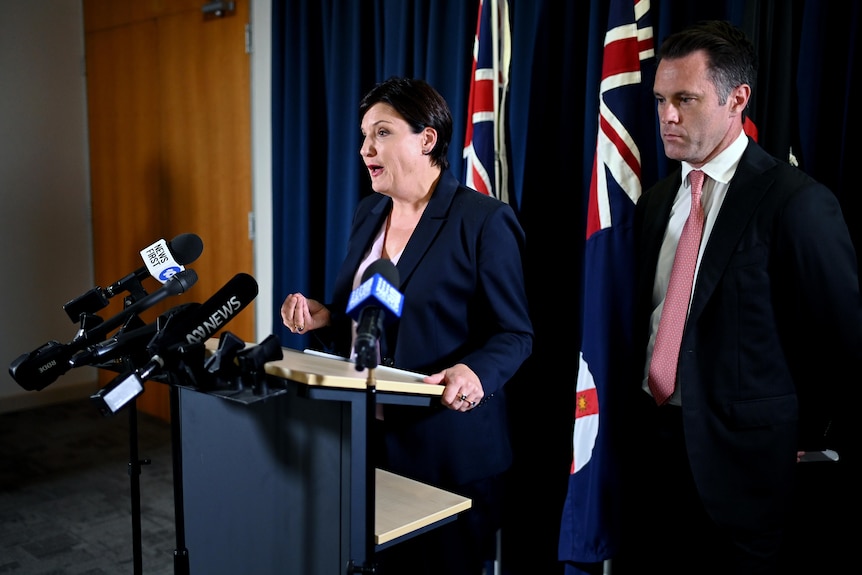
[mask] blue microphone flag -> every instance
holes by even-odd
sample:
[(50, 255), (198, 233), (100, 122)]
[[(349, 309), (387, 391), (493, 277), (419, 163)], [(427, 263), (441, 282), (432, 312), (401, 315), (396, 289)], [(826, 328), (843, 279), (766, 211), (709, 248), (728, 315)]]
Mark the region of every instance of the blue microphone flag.
[(386, 310), (385, 321), (391, 321), (400, 316), (402, 312), (404, 297), (381, 273), (375, 273), (356, 288), (351, 294), (349, 298), (346, 313), (354, 319), (358, 320), (361, 311), (368, 306), (378, 306)]

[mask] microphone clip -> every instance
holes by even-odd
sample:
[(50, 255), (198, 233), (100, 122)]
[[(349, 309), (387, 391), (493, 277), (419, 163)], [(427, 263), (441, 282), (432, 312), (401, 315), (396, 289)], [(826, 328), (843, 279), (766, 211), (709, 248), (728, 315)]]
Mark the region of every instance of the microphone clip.
[(254, 395), (261, 396), (268, 394), (268, 387), (265, 369), (265, 364), (271, 361), (283, 359), (283, 350), (278, 339), (273, 333), (257, 345), (244, 349), (237, 354), (237, 363), (240, 369), (242, 385), (247, 386), (250, 382)]

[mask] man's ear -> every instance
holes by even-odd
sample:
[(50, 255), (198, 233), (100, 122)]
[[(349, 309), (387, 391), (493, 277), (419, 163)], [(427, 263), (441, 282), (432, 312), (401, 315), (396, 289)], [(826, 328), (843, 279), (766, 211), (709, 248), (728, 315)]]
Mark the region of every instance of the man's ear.
[(741, 115), (747, 106), (749, 102), (751, 94), (751, 87), (747, 84), (741, 84), (732, 90), (729, 97), (731, 104), (731, 111), (737, 114)]

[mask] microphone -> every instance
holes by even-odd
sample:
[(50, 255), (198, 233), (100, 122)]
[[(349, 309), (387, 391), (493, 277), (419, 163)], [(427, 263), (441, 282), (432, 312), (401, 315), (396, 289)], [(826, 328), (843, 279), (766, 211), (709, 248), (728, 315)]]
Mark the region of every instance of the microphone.
[(180, 295), (195, 284), (198, 278), (197, 273), (192, 269), (185, 269), (175, 274), (166, 281), (162, 287), (128, 306), (114, 316), (97, 325), (89, 331), (83, 333), (83, 337), (88, 341), (101, 341), (113, 329), (120, 326), (130, 317), (148, 309), (171, 295)]
[(369, 265), (363, 274), (361, 283), (351, 294), (349, 298), (346, 313), (358, 322), (357, 334), (354, 344), (356, 369), (360, 371), (365, 368), (374, 368), (378, 365), (377, 350), (379, 339), (383, 331), (383, 325), (391, 323), (401, 316), (403, 305), (403, 296), (398, 290), (400, 283), (398, 271), (394, 264), (389, 259), (379, 259)]
[(145, 349), (146, 344), (150, 341), (159, 328), (159, 321), (128, 331), (122, 330), (107, 340), (90, 346), (73, 354), (69, 361), (69, 367), (74, 368), (89, 365), (94, 365), (117, 359), (123, 356)]
[(111, 297), (127, 289), (127, 284), (141, 281), (149, 274), (163, 284), (178, 272), (183, 271), (183, 265), (193, 262), (199, 257), (203, 249), (202, 239), (196, 234), (188, 233), (179, 235), (169, 242), (161, 239), (144, 249), (140, 253), (145, 265), (107, 287), (106, 291)]
[(163, 329), (168, 321), (176, 315), (188, 312), (190, 308), (201, 305), (196, 303), (186, 303), (173, 308), (158, 317), (156, 321), (130, 330), (122, 329), (111, 337), (77, 352), (72, 357), (69, 363), (72, 368), (88, 365), (104, 364), (117, 359), (142, 353), (157, 332)]
[(158, 355), (182, 346), (203, 343), (214, 335), (253, 300), (258, 295), (258, 284), (250, 274), (238, 273), (206, 301), (198, 306), (168, 321), (164, 329), (160, 330), (148, 345), (146, 350), (153, 355)]
[(105, 288), (97, 287), (66, 303), (63, 308), (72, 321), (77, 323), (83, 314), (90, 314), (106, 307), (109, 303), (109, 299), (124, 291), (144, 291), (140, 284), (150, 274), (163, 284), (174, 275), (184, 269), (184, 265), (194, 262), (202, 254), (203, 246), (201, 238), (193, 233), (179, 234), (172, 240), (167, 242), (162, 238), (140, 252), (146, 264)]
[(121, 325), (133, 316), (145, 310), (171, 295), (177, 295), (182, 293), (197, 281), (197, 273), (190, 268), (176, 274), (161, 288), (136, 302), (111, 318), (100, 323), (88, 331), (81, 330), (69, 344), (62, 344), (53, 340), (32, 352), (23, 354), (13, 361), (9, 369), (11, 376), (26, 390), (42, 390), (72, 368), (72, 357), (95, 341), (101, 341), (112, 329)]
[[(203, 374), (204, 341), (211, 337), (251, 302), (258, 294), (258, 284), (252, 276), (244, 273), (238, 273), (204, 303), (169, 318), (164, 327), (158, 331), (147, 346), (147, 352), (152, 358), (140, 368), (118, 376), (104, 388), (90, 397), (104, 415), (115, 413), (142, 392), (144, 381), (159, 374), (167, 367), (174, 367), (178, 378), (183, 371), (191, 379)], [(200, 361), (200, 366), (187, 364), (180, 361), (184, 355)]]

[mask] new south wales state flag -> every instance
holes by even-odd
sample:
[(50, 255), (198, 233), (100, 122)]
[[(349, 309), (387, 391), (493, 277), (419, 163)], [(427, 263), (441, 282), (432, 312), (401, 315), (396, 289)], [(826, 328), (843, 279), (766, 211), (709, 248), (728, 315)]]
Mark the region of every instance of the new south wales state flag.
[[(562, 515), (558, 558), (564, 562), (567, 575), (601, 572), (601, 564), (616, 554), (619, 515), (617, 483), (619, 477), (613, 456), (611, 428), (624, 422), (614, 421), (613, 389), (628, 384), (624, 370), (631, 351), (634, 267), (633, 219), (635, 206), (644, 182), (655, 182), (657, 140), (655, 101), (652, 91), (655, 68), (654, 44), (649, 0), (609, 0), (607, 28), (591, 29), (591, 46), (599, 46), (599, 38), (604, 38), (601, 58), (591, 56), (588, 63), (601, 62), (601, 73), (591, 73), (599, 82), (597, 110), (588, 106), (588, 125), (592, 125), (598, 112), (597, 134), (589, 190), (585, 253), (582, 339), (573, 418), (573, 457), (568, 489)], [(608, 0), (592, 0), (591, 10), (600, 10)]]
[(479, 12), (473, 51), (473, 59), (464, 150), (465, 166), (464, 180), (467, 186), (480, 192), (508, 202), (507, 184), (508, 180), (504, 124), (505, 98), (508, 85), (508, 73), (511, 56), (510, 43), (510, 32), (507, 0), (479, 0)]

